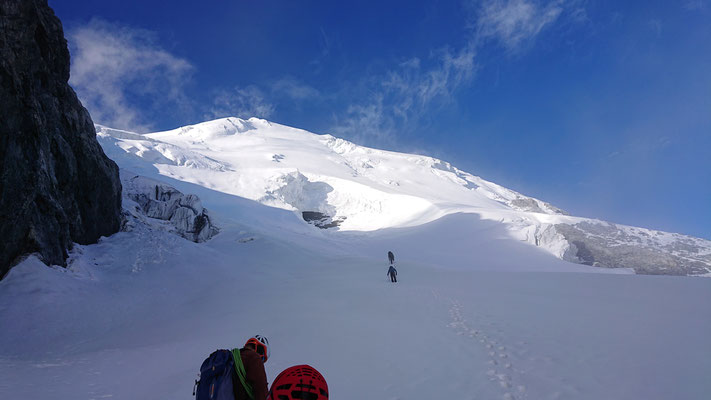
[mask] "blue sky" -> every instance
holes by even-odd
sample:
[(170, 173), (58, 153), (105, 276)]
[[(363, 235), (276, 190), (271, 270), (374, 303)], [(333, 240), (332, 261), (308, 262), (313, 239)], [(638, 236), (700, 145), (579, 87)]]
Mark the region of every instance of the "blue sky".
[(139, 131), (163, 130), (224, 116), (257, 117), (319, 133), (329, 133), (371, 147), (430, 155), (450, 162), (459, 168), (562, 208), (576, 215), (703, 237), (711, 240), (711, 1), (539, 1), (529, 0), (340, 2), (314, 1), (141, 1), (48, 0), (64, 24), (73, 59), (71, 83), (97, 123)]

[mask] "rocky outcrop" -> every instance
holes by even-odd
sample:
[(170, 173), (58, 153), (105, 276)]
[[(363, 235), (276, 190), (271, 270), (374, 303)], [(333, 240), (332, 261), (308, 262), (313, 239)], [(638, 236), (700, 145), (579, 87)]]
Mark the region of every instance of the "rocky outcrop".
[(579, 222), (575, 224), (556, 224), (554, 229), (571, 245), (566, 259), (583, 264), (608, 268), (630, 268), (639, 274), (688, 275), (705, 275), (711, 273), (711, 242), (703, 239), (677, 234), (606, 223)]
[(136, 203), (135, 208), (128, 211), (135, 217), (141, 219), (139, 213), (149, 218), (165, 221), (169, 224), (168, 229), (194, 242), (205, 242), (218, 233), (218, 229), (212, 222), (207, 209), (203, 208), (200, 199), (194, 194), (184, 194), (171, 186), (142, 176), (129, 174), (122, 170), (122, 179), (124, 195), (131, 201)]
[(70, 59), (61, 24), (45, 0), (3, 0), (0, 4), (0, 122), (0, 277), (24, 254), (37, 252), (45, 263), (63, 265), (73, 242), (87, 244), (118, 231), (121, 223), (121, 187), (116, 164), (106, 157), (97, 141), (92, 120), (69, 85)]

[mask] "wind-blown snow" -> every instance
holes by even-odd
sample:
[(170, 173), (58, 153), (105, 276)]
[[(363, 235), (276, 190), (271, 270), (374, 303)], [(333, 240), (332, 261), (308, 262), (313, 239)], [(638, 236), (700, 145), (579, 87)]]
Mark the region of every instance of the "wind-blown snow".
[[(315, 366), (327, 378), (332, 399), (671, 399), (702, 399), (711, 394), (711, 341), (711, 279), (591, 273), (626, 272), (570, 263), (552, 256), (542, 243), (562, 244), (552, 227), (562, 222), (576, 224), (587, 220), (560, 214), (556, 208), (485, 181), (432, 158), (362, 148), (329, 136), (321, 136), (255, 119), (245, 121), (232, 118), (144, 136), (102, 128), (98, 134), (106, 153), (121, 166), (124, 176), (142, 175), (198, 198), (220, 228), (220, 233), (205, 243), (194, 243), (160, 227), (163, 222), (129, 216), (133, 228), (101, 240), (97, 245), (75, 246), (67, 268), (48, 268), (31, 255), (0, 281), (0, 398), (84, 399), (189, 399), (201, 361), (214, 349), (241, 346), (251, 334), (269, 336), (273, 354), (265, 368), (270, 381), (287, 366), (305, 363)], [(320, 230), (306, 223), (298, 212), (308, 209), (346, 218), (339, 229)], [(386, 277), (388, 249), (395, 252), (399, 283), (392, 285)]]

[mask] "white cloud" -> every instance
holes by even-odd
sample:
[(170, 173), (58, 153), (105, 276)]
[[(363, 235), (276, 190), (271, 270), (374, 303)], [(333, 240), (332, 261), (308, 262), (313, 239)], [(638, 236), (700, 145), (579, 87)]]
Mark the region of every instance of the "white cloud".
[(387, 77), (382, 84), (387, 94), (395, 98), (393, 106), (394, 112), (405, 119), (410, 111), (419, 112), (436, 100), (446, 103), (450, 101), (455, 90), (471, 79), (474, 73), (475, 65), (474, 61), (475, 51), (471, 48), (464, 48), (457, 54), (453, 54), (448, 50), (439, 51), (436, 64), (428, 69), (423, 69), (419, 59), (413, 59), (400, 64), (400, 68), (389, 72)]
[(68, 36), (72, 51), (72, 63), (70, 84), (74, 87), (83, 104), (90, 112), (94, 121), (114, 127), (138, 131), (150, 130), (151, 124), (145, 121), (151, 119), (145, 114), (161, 109), (184, 110), (190, 108), (190, 103), (184, 92), (184, 84), (190, 80), (193, 69), (191, 62), (171, 54), (156, 44), (154, 34), (149, 31), (122, 26), (95, 19), (87, 25), (69, 31)]
[(251, 117), (268, 118), (275, 112), (275, 106), (268, 101), (263, 91), (254, 85), (251, 85), (243, 88), (237, 86), (232, 90), (220, 90), (215, 94), (212, 107), (205, 115), (205, 118), (219, 118), (233, 116), (246, 119)]
[(399, 67), (408, 68), (412, 68), (419, 69), (421, 64), (421, 60), (419, 58), (415, 57), (415, 58), (410, 59), (403, 62), (399, 64), (401, 66)]
[(477, 70), (476, 56), (479, 48), (491, 40), (498, 42), (509, 52), (517, 53), (523, 50), (547, 27), (562, 19), (574, 23), (583, 23), (588, 20), (583, 0), (554, 0), (544, 4), (534, 0), (469, 0), (464, 3), (465, 10), (471, 13), (468, 23), (469, 32), (462, 46), (457, 49), (446, 48), (435, 52), (429, 58), (411, 57), (384, 74), (368, 77), (359, 83), (369, 95), (365, 100), (350, 106), (345, 117), (335, 118), (335, 127), (331, 129), (338, 134), (368, 141), (393, 142), (396, 131), (402, 132), (422, 126), (422, 122), (439, 107), (453, 103), (458, 90), (470, 84)]
[(706, 2), (703, 0), (685, 0), (683, 4), (686, 9), (690, 11), (703, 10), (706, 6)]
[[(554, 1), (544, 5), (540, 5), (531, 0), (488, 0), (483, 3), (479, 11), (479, 16), (477, 21), (478, 33), (482, 39), (493, 38), (497, 40), (510, 51), (518, 51), (527, 43), (534, 38), (548, 25), (556, 21), (563, 11), (562, 1)], [(579, 7), (576, 12), (579, 16), (582, 11)]]
[(418, 58), (412, 58), (398, 64), (396, 68), (389, 71), (383, 76), (368, 78), (364, 85), (369, 94), (367, 101), (349, 106), (345, 117), (336, 119), (335, 125), (332, 129), (336, 134), (366, 143), (374, 141), (379, 144), (392, 142), (397, 131), (404, 131), (410, 128), (409, 124), (416, 124), (431, 106), (451, 103), (456, 90), (471, 80), (475, 71), (475, 51), (473, 47), (468, 46), (455, 53), (447, 49), (441, 50), (433, 54), (428, 65), (423, 67), (423, 62)]
[(371, 141), (386, 142), (390, 140), (395, 124), (394, 117), (386, 112), (382, 95), (377, 94), (366, 104), (356, 104), (349, 106), (345, 117), (341, 119), (337, 119), (333, 131), (336, 135), (348, 137), (352, 140), (361, 143)]
[(284, 94), (294, 100), (301, 100), (320, 97), (320, 93), (318, 90), (295, 79), (291, 77), (284, 77), (274, 82), (271, 86), (273, 92)]

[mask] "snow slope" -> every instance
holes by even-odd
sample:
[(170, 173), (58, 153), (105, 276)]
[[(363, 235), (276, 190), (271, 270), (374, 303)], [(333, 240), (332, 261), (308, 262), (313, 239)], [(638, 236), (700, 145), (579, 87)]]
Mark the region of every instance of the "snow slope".
[[(260, 143), (262, 133), (238, 130), (268, 122), (235, 120), (233, 137), (239, 134), (244, 149), (229, 141), (229, 130), (210, 129), (210, 137), (177, 131), (143, 136), (103, 129), (99, 137), (109, 156), (117, 161), (125, 178), (138, 174), (197, 197), (221, 232), (202, 244), (185, 239), (160, 220), (135, 216), (135, 202), (124, 201), (129, 229), (88, 246), (76, 246), (67, 268), (47, 267), (31, 256), (0, 281), (0, 398), (75, 399), (189, 399), (200, 363), (213, 349), (240, 346), (251, 334), (265, 334), (272, 345), (272, 357), (266, 365), (269, 380), (290, 365), (309, 363), (321, 371), (329, 384), (332, 399), (427, 399), (438, 398), (499, 399), (704, 399), (711, 393), (711, 342), (707, 339), (711, 328), (711, 279), (602, 273), (622, 272), (566, 262), (525, 241), (510, 239), (519, 232), (493, 218), (574, 218), (556, 215), (554, 207), (533, 201), (548, 214), (514, 209), (515, 195), (461, 173), (433, 168), (437, 160), (367, 149), (372, 167), (356, 173), (324, 143), (332, 139), (316, 135), (297, 148), (283, 126), (269, 134), (284, 135), (282, 149)], [(334, 216), (346, 216), (340, 229), (318, 229), (304, 221), (297, 212), (317, 205)], [(386, 277), (388, 249), (395, 253), (399, 282), (392, 285)], [(366, 186), (360, 203), (344, 195), (349, 189), (358, 194)], [(385, 215), (387, 201), (395, 202), (394, 215)], [(302, 185), (280, 184), (289, 175)], [(375, 181), (396, 175), (398, 184)], [(378, 173), (379, 168), (399, 169), (397, 174)], [(371, 216), (357, 217), (355, 209)]]

